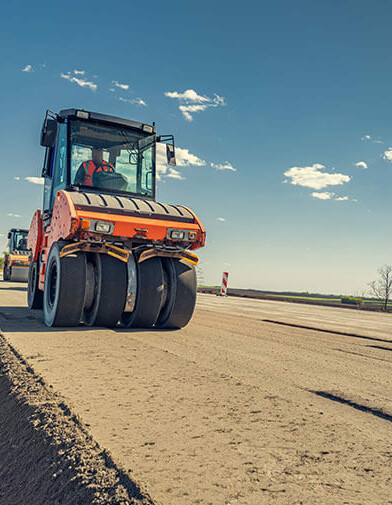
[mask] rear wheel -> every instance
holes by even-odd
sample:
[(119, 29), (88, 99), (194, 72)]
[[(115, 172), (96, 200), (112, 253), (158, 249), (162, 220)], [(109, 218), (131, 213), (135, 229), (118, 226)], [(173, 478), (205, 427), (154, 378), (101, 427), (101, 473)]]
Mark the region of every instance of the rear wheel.
[(24, 268), (17, 266), (12, 267), (12, 265), (9, 269), (9, 276), (8, 280), (9, 280), (13, 282), (28, 282), (28, 268), (26, 267), (22, 267)]
[(160, 312), (163, 300), (164, 281), (162, 263), (159, 257), (154, 257), (141, 263), (135, 262), (137, 284), (135, 305), (133, 312), (124, 312), (121, 319), (122, 324), (127, 327), (142, 328), (151, 328), (155, 324)]
[(186, 262), (170, 258), (164, 258), (162, 260), (165, 276), (164, 303), (155, 326), (159, 328), (182, 328), (188, 324), (193, 314), (195, 306), (197, 289), (196, 272), (194, 267)]
[(5, 265), (4, 264), (3, 271), (3, 280), (5, 281), (9, 281), (9, 271), (7, 266)]
[(39, 290), (38, 286), (39, 274), (39, 269), (38, 262), (31, 261), (29, 268), (28, 275), (28, 291), (27, 289), (28, 305), (29, 309), (43, 309), (43, 291)]
[(44, 295), (43, 300), (44, 320), (46, 325), (51, 327), (58, 326), (75, 326), (79, 324), (84, 304), (86, 277), (86, 259), (84, 253), (77, 253), (60, 259), (61, 243), (54, 243), (51, 248), (46, 266)]
[(87, 255), (86, 270), (86, 289), (84, 303), (83, 322), (90, 326), (94, 326), (115, 327), (120, 319), (124, 308), (127, 288), (127, 277), (126, 264), (123, 262), (105, 254), (97, 254)]

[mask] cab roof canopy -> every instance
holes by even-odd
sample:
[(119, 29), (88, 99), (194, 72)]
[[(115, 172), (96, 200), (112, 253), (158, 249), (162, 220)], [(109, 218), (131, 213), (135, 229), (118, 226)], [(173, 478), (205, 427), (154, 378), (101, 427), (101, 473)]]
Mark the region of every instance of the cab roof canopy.
[(103, 114), (94, 112), (86, 111), (82, 109), (63, 109), (58, 114), (61, 118), (74, 117), (79, 119), (92, 120), (104, 122), (111, 124), (120, 125), (131, 128), (141, 130), (149, 134), (156, 133), (156, 128), (155, 123), (151, 125), (134, 121), (127, 119)]
[(22, 232), (27, 233), (30, 231), (26, 229), (11, 228), (13, 229), (10, 229), (10, 232)]

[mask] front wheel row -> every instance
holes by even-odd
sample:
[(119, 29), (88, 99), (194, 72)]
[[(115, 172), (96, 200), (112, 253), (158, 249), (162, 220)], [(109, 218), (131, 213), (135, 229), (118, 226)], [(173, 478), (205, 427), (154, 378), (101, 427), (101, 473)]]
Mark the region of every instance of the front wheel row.
[(139, 263), (131, 256), (128, 264), (105, 254), (78, 252), (60, 259), (60, 252), (64, 243), (54, 243), (51, 248), (46, 266), (44, 292), (38, 289), (39, 267), (37, 261), (30, 264), (28, 280), (28, 305), (30, 309), (43, 309), (45, 324), (50, 327), (65, 326), (76, 326), (81, 322), (89, 326), (115, 327), (120, 322), (123, 327), (134, 328), (182, 328), (190, 321), (195, 307), (197, 286), (195, 268), (186, 262), (171, 258), (154, 257)]

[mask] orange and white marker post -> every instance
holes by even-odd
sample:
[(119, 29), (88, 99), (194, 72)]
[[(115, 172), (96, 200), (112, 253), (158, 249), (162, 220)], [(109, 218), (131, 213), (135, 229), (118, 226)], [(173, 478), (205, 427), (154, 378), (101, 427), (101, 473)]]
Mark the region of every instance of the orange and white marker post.
[(228, 272), (223, 272), (222, 282), (221, 287), (220, 295), (223, 296), (227, 296), (228, 282)]

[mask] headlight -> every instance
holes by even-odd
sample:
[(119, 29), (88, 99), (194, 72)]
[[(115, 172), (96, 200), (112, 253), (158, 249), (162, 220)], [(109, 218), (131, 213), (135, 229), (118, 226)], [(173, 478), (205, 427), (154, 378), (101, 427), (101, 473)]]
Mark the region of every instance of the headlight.
[(196, 241), (197, 237), (197, 232), (195, 231), (183, 230), (169, 228), (167, 231), (166, 237), (169, 239), (174, 240), (179, 240), (187, 242), (191, 242)]
[(95, 225), (95, 231), (98, 232), (105, 233), (109, 233), (111, 229), (111, 223), (101, 222), (97, 222)]
[(185, 232), (184, 231), (176, 230), (172, 230), (170, 236), (172, 239), (177, 240), (183, 240), (185, 236)]

